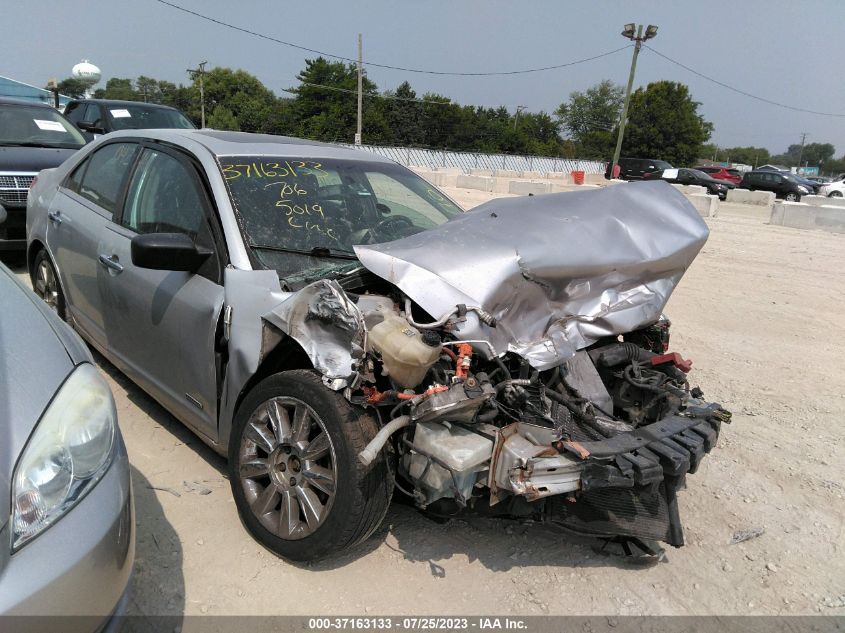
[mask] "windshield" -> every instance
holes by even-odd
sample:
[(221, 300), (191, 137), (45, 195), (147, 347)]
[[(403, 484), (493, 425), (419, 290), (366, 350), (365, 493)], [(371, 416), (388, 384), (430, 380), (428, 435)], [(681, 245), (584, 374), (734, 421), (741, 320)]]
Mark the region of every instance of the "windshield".
[(33, 146), (57, 148), (69, 148), (76, 149), (84, 145), (86, 141), (79, 131), (59, 113), (52, 108), (21, 105), (11, 105), (5, 104), (0, 106), (0, 145), (9, 146)]
[(712, 179), (710, 175), (700, 170), (696, 169), (689, 169), (688, 172), (695, 176), (695, 177), (707, 180), (708, 180)]
[(316, 161), (290, 157), (244, 156), (221, 156), (219, 162), (245, 237), (255, 256), (262, 265), (285, 276), (327, 264), (327, 260), (336, 259), (338, 267), (349, 267), (354, 245), (392, 241), (439, 225), (461, 213), (460, 209), (434, 187), (407, 169), (389, 163), (331, 160)]
[(110, 107), (106, 108), (114, 130), (137, 129), (174, 128), (181, 129), (194, 129), (194, 126), (186, 116), (177, 110), (147, 106), (143, 104), (137, 105), (122, 105), (118, 107)]

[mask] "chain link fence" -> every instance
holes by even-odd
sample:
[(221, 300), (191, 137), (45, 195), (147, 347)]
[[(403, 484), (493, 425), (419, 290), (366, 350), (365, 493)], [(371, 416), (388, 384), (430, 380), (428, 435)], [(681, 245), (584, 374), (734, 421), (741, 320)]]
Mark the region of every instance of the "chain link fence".
[[(587, 173), (605, 173), (606, 163), (588, 160), (505, 154), (493, 154), (392, 146), (362, 145), (357, 148), (374, 153), (393, 160), (403, 165), (424, 167), (432, 169), (441, 168), (458, 168), (466, 173), (474, 169), (550, 172), (569, 172), (578, 170)], [(356, 148), (353, 144), (340, 144), (346, 147)]]

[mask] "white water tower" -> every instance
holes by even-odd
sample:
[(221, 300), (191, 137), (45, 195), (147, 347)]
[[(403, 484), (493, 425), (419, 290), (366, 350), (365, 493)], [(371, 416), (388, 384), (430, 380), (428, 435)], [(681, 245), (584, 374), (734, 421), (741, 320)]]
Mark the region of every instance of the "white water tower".
[(86, 97), (90, 97), (91, 89), (94, 85), (100, 81), (101, 77), (101, 73), (100, 69), (88, 60), (83, 60), (72, 68), (72, 76), (86, 84)]

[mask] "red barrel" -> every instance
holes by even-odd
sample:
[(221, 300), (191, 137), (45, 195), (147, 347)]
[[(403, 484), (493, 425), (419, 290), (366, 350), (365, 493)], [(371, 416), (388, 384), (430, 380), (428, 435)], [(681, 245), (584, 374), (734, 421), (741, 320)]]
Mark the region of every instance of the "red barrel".
[(585, 177), (585, 171), (572, 171), (571, 174), (574, 185), (583, 185)]

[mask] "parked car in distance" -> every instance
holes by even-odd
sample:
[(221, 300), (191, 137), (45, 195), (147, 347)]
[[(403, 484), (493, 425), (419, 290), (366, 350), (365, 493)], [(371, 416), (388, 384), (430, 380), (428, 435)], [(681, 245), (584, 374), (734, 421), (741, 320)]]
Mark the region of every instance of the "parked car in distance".
[(712, 178), (729, 182), (734, 185), (737, 185), (741, 182), (742, 174), (739, 170), (717, 166), (700, 166), (695, 168), (696, 169), (708, 175)]
[(49, 105), (0, 96), (0, 204), (6, 209), (7, 218), (0, 226), (0, 251), (24, 251), (26, 246), (25, 233), (26, 203), (30, 186), (40, 170), (58, 166), (67, 158), (86, 143), (81, 133), (60, 113)]
[(845, 175), (841, 175), (838, 179), (820, 185), (819, 194), (829, 197), (843, 197), (845, 194)]
[(810, 189), (799, 182), (795, 177), (788, 173), (766, 170), (754, 170), (744, 174), (740, 185), (741, 189), (768, 191), (775, 193), (776, 197), (791, 201), (799, 201), (802, 196), (810, 193)]
[[(653, 509), (676, 507), (675, 493), (717, 441), (720, 424), (731, 415), (688, 386), (689, 364), (668, 349), (670, 322), (661, 316), (673, 287), (707, 240), (708, 227), (683, 195), (664, 182), (641, 182), (589, 192), (497, 200), (466, 214), (446, 195), (407, 168), (368, 152), (299, 139), (236, 132), (160, 130), (114, 132), (97, 140), (60, 168), (42, 173), (32, 191), (27, 216), (28, 260), (34, 283), (92, 345), (228, 461), (229, 482), (239, 515), (250, 535), (279, 555), (296, 560), (316, 560), (360, 543), (378, 527), (387, 512), (397, 477), (419, 507), (443, 515), (483, 513), (496, 493), (498, 513), (556, 519), (577, 531), (684, 544), (678, 512)], [(629, 501), (635, 495), (656, 495), (657, 506), (631, 507), (617, 520), (613, 509)], [(603, 432), (596, 432), (594, 414), (579, 416), (586, 394), (596, 394)], [(587, 447), (554, 448), (554, 437), (585, 441)], [(646, 446), (632, 467), (620, 455)], [(539, 385), (567, 404), (552, 408)], [(487, 474), (500, 473), (493, 490)], [(464, 428), (482, 423), (483, 434)]]
[[(59, 318), (55, 283), (50, 280), (41, 300), (0, 262), (0, 398), (3, 413), (0, 417), (0, 582), (0, 629), (8, 624), (12, 631), (104, 631), (117, 622), (126, 603), (135, 554), (135, 523), (128, 457), (117, 423), (115, 405), (109, 386), (100, 374), (87, 347), (73, 330)], [(61, 622), (16, 616), (60, 616), (67, 619)]]
[[(643, 178), (644, 174), (660, 170), (672, 168), (672, 165), (665, 161), (655, 159), (629, 158), (622, 157), (619, 160), (620, 171), (619, 178), (625, 180), (639, 180)], [(612, 164), (609, 162), (605, 175), (607, 179), (611, 179), (612, 168)]]
[(806, 179), (819, 184), (821, 186), (825, 184), (829, 183), (833, 181), (833, 179), (829, 177), (819, 176), (807, 176)]
[(164, 105), (132, 101), (85, 99), (70, 101), (65, 108), (65, 114), (85, 135), (90, 141), (97, 136), (120, 130), (135, 129), (196, 129), (188, 117), (176, 108)]
[(651, 180), (662, 179), (674, 184), (694, 185), (706, 187), (709, 194), (718, 196), (721, 200), (725, 199), (729, 189), (735, 188), (734, 184), (712, 178), (707, 174), (697, 169), (685, 168), (671, 168), (645, 174), (644, 179)]

